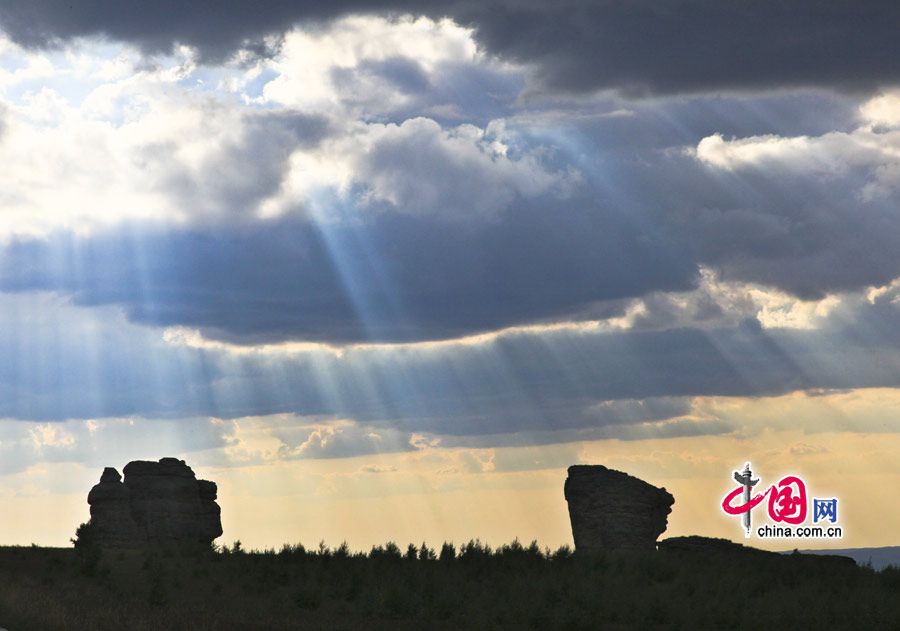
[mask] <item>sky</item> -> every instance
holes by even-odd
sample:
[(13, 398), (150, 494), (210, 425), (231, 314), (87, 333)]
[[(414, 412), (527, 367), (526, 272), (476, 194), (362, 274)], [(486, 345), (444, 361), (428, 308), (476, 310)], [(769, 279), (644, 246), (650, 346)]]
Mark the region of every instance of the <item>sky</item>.
[(900, 167), (900, 5), (890, 1), (571, 0), (256, 2), (184, 2), (8, 0), (0, 15), (0, 544), (64, 545), (89, 514), (85, 497), (104, 467), (176, 455), (219, 486), (225, 544), (238, 538), (248, 547), (347, 542), (357, 550), (382, 542), (531, 541), (553, 547), (572, 541), (562, 488), (569, 464), (605, 464), (669, 489), (676, 497), (667, 535), (698, 534), (744, 540), (738, 523), (719, 506), (746, 461), (769, 483), (788, 473), (803, 475), (814, 494), (840, 497), (844, 537), (834, 547), (897, 545), (900, 516)]

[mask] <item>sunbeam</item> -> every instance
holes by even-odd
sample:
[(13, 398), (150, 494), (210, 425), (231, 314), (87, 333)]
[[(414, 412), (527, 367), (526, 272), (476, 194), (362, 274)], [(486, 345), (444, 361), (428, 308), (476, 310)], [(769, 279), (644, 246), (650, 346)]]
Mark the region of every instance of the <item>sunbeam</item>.
[[(584, 6), (577, 29), (566, 12), (508, 6), (503, 24), (471, 2), (439, 10), (373, 4), (371, 11), (265, 4), (252, 14), (225, 3), (212, 23), (188, 5), (139, 21), (123, 5), (94, 13), (39, 0), (0, 7), (0, 411), (0, 503), (0, 543), (66, 545), (87, 514), (84, 497), (103, 467), (176, 456), (219, 484), (223, 539), (258, 546), (347, 540), (354, 550), (405, 538), (434, 546), (478, 538), (497, 546), (515, 537), (553, 545), (574, 543), (562, 487), (569, 464), (605, 464), (666, 487), (677, 495), (668, 535), (702, 534), (744, 541), (719, 506), (733, 473), (750, 461), (765, 479), (796, 470), (847, 504), (843, 546), (890, 545), (900, 514), (889, 503), (900, 425), (893, 414), (900, 385), (900, 215), (900, 100), (895, 69), (839, 38), (820, 14), (763, 32), (754, 20), (709, 21), (712, 30), (695, 39), (679, 12)], [(656, 37), (660, 54), (629, 48), (620, 36), (646, 21), (660, 34), (677, 24), (679, 37)], [(727, 33), (749, 47), (746, 56), (725, 54)], [(874, 22), (861, 21), (873, 42), (891, 43)], [(845, 52), (844, 64), (825, 64), (830, 50)], [(784, 541), (760, 540), (759, 547), (780, 550)]]

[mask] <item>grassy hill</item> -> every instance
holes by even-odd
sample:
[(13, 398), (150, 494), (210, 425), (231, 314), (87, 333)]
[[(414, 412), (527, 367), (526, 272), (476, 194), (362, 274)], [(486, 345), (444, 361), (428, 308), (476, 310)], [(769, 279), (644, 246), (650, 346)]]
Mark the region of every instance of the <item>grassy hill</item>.
[(900, 570), (893, 568), (878, 571), (825, 558), (801, 555), (740, 555), (663, 552), (578, 558), (567, 547), (553, 552), (515, 543), (493, 550), (472, 541), (457, 550), (448, 544), (436, 551), (424, 545), (401, 549), (391, 543), (364, 554), (351, 554), (344, 548), (286, 546), (279, 551), (244, 552), (237, 546), (197, 555), (130, 553), (77, 554), (72, 548), (0, 547), (0, 626), (13, 631), (36, 629), (196, 629), (383, 628), (688, 629), (765, 628), (900, 629)]
[(890, 546), (888, 547), (858, 548), (834, 549), (808, 550), (800, 550), (804, 554), (835, 555), (845, 556), (852, 559), (857, 563), (861, 565), (869, 565), (874, 569), (879, 570), (891, 565), (900, 567), (900, 546)]

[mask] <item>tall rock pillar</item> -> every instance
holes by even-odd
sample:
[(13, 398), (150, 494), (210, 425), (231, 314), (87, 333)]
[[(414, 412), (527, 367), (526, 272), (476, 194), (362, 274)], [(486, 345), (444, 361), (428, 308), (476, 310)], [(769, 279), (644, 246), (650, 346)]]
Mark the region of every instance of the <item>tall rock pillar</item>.
[(624, 550), (628, 551), (655, 550), (657, 537), (665, 531), (668, 517), (675, 498), (663, 488), (659, 488), (623, 472), (613, 470), (601, 465), (575, 465), (569, 467), (564, 489), (565, 497), (567, 501), (576, 551), (588, 552)]

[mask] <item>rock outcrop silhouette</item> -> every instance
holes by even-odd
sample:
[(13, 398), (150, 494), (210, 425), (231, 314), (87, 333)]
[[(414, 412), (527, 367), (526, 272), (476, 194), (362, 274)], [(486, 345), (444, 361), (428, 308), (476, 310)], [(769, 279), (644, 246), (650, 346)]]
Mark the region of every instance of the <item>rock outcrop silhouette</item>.
[(678, 553), (701, 554), (708, 556), (715, 555), (752, 555), (758, 557), (781, 557), (780, 553), (760, 549), (733, 542), (723, 538), (716, 538), (694, 535), (668, 538), (661, 540), (658, 545), (659, 551)]
[(658, 543), (658, 549), (663, 553), (701, 556), (705, 558), (737, 558), (739, 563), (741, 559), (772, 559), (803, 563), (820, 571), (826, 571), (833, 568), (848, 568), (856, 566), (856, 562), (850, 557), (834, 554), (802, 554), (795, 550), (792, 554), (764, 550), (737, 543), (721, 538), (716, 538), (694, 535), (667, 538), (662, 540)]
[(163, 547), (192, 548), (209, 548), (215, 538), (222, 534), (220, 508), (216, 502), (217, 487), (214, 482), (196, 479), (194, 472), (184, 461), (173, 458), (163, 458), (157, 462), (133, 460), (124, 467), (124, 480), (114, 468), (105, 467), (99, 483), (92, 488), (88, 496), (94, 540), (100, 547), (133, 549)]
[(674, 497), (666, 491), (625, 473), (599, 465), (576, 465), (569, 467), (564, 489), (565, 496), (567, 500), (576, 552), (591, 552), (617, 550), (655, 550), (657, 537), (665, 531)]

